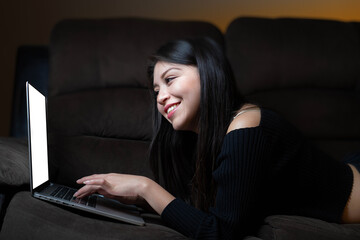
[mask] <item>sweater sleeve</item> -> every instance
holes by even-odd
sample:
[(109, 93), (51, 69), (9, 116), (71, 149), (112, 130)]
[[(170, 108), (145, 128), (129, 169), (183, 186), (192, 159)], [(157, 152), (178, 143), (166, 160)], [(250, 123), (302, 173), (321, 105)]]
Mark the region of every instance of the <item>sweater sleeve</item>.
[(259, 185), (261, 181), (264, 169), (265, 158), (269, 149), (267, 139), (261, 127), (255, 127), (235, 130), (227, 134), (224, 140), (221, 152), (217, 159), (218, 167), (213, 173), (213, 177), (217, 185), (216, 203), (214, 207), (210, 208), (208, 213), (203, 212), (185, 203), (179, 199), (173, 200), (164, 210), (162, 214), (162, 218), (168, 225), (186, 236), (197, 239), (238, 239), (249, 234), (250, 227), (256, 219), (257, 214), (253, 213), (256, 207), (256, 201), (260, 191)]

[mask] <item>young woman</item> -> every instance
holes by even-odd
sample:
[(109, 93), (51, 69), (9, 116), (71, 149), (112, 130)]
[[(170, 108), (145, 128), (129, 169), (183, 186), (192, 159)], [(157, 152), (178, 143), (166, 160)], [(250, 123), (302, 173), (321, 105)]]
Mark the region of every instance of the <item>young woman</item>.
[(344, 222), (349, 223), (360, 222), (360, 173), (354, 166), (333, 160), (308, 143), (293, 127), (274, 112), (246, 103), (242, 98), (236, 98), (233, 92), (235, 88), (231, 71), (223, 52), (219, 46), (210, 39), (199, 38), (171, 42), (161, 47), (151, 59), (148, 71), (154, 90), (154, 137), (151, 147), (150, 159), (156, 181), (140, 176), (117, 174), (102, 174), (85, 177), (78, 180), (78, 184), (86, 184), (74, 195), (80, 198), (96, 192), (126, 203), (139, 204), (146, 203), (161, 216), (168, 225), (191, 238), (222, 239), (238, 239), (254, 232), (266, 216), (276, 214), (290, 214), (317, 218), (332, 222)]

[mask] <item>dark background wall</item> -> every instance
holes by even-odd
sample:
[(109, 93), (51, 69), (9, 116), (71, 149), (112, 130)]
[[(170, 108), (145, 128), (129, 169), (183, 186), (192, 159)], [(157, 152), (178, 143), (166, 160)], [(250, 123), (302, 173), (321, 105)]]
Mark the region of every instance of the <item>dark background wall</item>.
[(0, 0), (0, 136), (8, 136), (10, 131), (11, 110), (16, 56), (16, 50), (21, 45), (44, 45), (48, 44), (50, 33), (54, 24), (63, 19), (72, 18), (100, 18), (123, 17), (138, 17), (177, 20), (198, 20), (209, 21), (224, 31), (229, 23), (235, 18), (239, 16), (280, 17), (298, 17), (331, 19), (347, 21), (360, 21), (360, 0), (354, 0), (180, 0), (64, 0)]

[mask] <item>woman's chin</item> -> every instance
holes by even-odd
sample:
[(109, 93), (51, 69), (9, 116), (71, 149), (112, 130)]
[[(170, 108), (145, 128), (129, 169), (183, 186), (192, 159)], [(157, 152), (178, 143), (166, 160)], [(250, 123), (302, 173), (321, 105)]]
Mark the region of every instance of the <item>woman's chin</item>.
[(175, 121), (176, 122), (171, 122), (170, 120), (170, 122), (172, 125), (173, 129), (177, 131), (181, 131), (186, 130), (183, 125), (179, 124)]
[(197, 133), (199, 132), (195, 131), (197, 130), (192, 127), (187, 126), (179, 125), (172, 124), (174, 130), (177, 131), (188, 131)]

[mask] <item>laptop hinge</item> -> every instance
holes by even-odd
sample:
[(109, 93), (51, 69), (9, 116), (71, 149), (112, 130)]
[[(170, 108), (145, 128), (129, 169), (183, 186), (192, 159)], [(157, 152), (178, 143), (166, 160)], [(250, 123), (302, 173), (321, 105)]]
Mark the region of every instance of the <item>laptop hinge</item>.
[(39, 186), (32, 190), (32, 194), (34, 194), (36, 192), (40, 192), (47, 188), (48, 187), (52, 185), (53, 184), (49, 181), (47, 181), (45, 182)]

